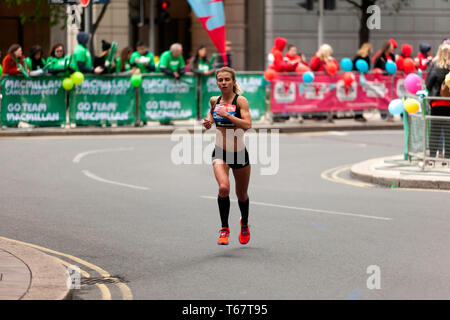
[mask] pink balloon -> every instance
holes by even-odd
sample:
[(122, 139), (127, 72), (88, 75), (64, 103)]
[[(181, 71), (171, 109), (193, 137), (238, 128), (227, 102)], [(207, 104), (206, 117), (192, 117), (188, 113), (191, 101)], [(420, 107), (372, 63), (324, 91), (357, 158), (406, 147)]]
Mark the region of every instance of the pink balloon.
[(404, 83), (406, 90), (412, 94), (416, 94), (417, 91), (421, 90), (421, 79), (418, 75), (414, 73), (409, 73), (405, 79)]

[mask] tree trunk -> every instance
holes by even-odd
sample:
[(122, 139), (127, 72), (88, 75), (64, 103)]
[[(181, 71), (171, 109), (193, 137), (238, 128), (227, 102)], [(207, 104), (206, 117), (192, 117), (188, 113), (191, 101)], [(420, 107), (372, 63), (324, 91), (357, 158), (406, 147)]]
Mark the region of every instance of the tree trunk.
[(361, 7), (361, 16), (359, 34), (359, 46), (366, 42), (369, 42), (370, 36), (370, 31), (368, 27), (367, 26), (367, 21), (369, 17), (369, 15), (367, 12), (367, 8), (371, 5), (373, 5), (375, 1), (367, 0), (362, 0)]

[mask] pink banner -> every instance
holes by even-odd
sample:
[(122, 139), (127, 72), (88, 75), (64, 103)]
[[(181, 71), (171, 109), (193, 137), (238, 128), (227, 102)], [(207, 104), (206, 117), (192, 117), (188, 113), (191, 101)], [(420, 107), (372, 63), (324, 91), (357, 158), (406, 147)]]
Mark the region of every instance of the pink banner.
[(361, 110), (371, 108), (386, 110), (391, 100), (405, 96), (413, 96), (406, 91), (403, 84), (405, 75), (395, 75), (395, 76), (376, 74), (366, 74), (360, 82), (360, 75), (355, 73), (355, 79), (350, 86), (345, 85), (342, 74), (332, 76), (321, 74), (315, 74), (315, 80), (311, 83), (304, 83), (300, 75), (287, 75), (279, 74), (271, 84), (271, 111), (274, 113), (298, 113), (321, 112), (348, 110)]

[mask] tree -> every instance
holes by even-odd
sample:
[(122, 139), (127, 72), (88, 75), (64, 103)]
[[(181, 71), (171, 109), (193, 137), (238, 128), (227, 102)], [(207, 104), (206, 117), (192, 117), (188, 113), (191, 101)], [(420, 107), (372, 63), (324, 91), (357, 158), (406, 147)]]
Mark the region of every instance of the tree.
[(394, 13), (398, 13), (401, 9), (410, 5), (411, 0), (349, 0), (344, 0), (351, 4), (360, 14), (359, 44), (361, 45), (366, 42), (369, 42), (370, 34), (370, 30), (367, 26), (367, 21), (371, 14), (367, 12), (368, 8), (373, 5), (378, 5), (381, 10), (387, 10), (390, 14)]

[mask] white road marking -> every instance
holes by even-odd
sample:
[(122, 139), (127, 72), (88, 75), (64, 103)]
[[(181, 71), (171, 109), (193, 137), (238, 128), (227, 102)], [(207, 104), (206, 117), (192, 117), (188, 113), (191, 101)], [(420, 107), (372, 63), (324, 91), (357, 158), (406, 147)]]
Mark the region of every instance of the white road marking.
[[(391, 218), (383, 217), (366, 215), (350, 213), (334, 211), (317, 209), (310, 208), (306, 208), (290, 206), (281, 205), (261, 202), (251, 201), (252, 206), (253, 205), (260, 205), (264, 206), (280, 208), (287, 209), (303, 211), (307, 211), (322, 214), (327, 214), (347, 216), (363, 218), (379, 220), (383, 220), (388, 221), (393, 219)], [(206, 196), (200, 196), (203, 198), (208, 199), (212, 199), (216, 200), (217, 198), (218, 197)], [(237, 200), (236, 200), (232, 200), (230, 201), (237, 202)]]
[(73, 163), (80, 163), (81, 159), (87, 155), (91, 154), (107, 152), (122, 151), (129, 151), (135, 149), (131, 147), (132, 148), (124, 148), (106, 149), (102, 149), (92, 150), (80, 153), (75, 156), (73, 160)]
[(93, 174), (87, 170), (82, 170), (83, 174), (90, 178), (100, 182), (112, 184), (120, 186), (125, 187), (142, 190), (149, 190), (149, 188), (145, 187), (138, 186), (127, 184), (109, 180), (104, 179)]

